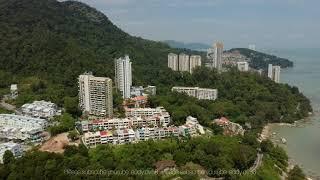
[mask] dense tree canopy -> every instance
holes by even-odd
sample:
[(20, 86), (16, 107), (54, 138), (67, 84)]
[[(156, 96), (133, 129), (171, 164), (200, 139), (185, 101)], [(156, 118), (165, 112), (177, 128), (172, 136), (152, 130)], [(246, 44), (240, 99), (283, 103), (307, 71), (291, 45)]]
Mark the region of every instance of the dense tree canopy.
[[(193, 74), (174, 72), (167, 68), (167, 56), (169, 52), (179, 53), (187, 50), (173, 49), (163, 43), (145, 40), (137, 37), (132, 37), (115, 26), (101, 13), (81, 3), (72, 1), (60, 2), (53, 0), (0, 0), (0, 95), (8, 93), (8, 86), (13, 83), (18, 83), (19, 97), (10, 103), (15, 103), (18, 107), (24, 103), (36, 100), (50, 100), (65, 108), (66, 113), (55, 119), (59, 123), (49, 129), (53, 135), (63, 132), (73, 130), (76, 118), (81, 114), (77, 107), (77, 76), (86, 71), (92, 71), (94, 75), (99, 76), (114, 77), (113, 59), (129, 54), (133, 62), (133, 85), (156, 85), (158, 95), (150, 98), (150, 106), (163, 106), (172, 114), (174, 124), (183, 124), (186, 116), (191, 115), (199, 119), (201, 124), (211, 127), (215, 134), (221, 134), (221, 129), (211, 126), (211, 120), (223, 116), (241, 124), (250, 123), (252, 128), (261, 128), (266, 122), (291, 122), (307, 116), (308, 112), (312, 111), (309, 100), (302, 95), (297, 88), (282, 84), (277, 84), (266, 78), (253, 73), (242, 73), (234, 69), (220, 74), (206, 68), (198, 68)], [(0, 166), (0, 176), (4, 179), (65, 179), (70, 177), (64, 170), (96, 169), (119, 170), (142, 169), (154, 169), (154, 162), (161, 160), (174, 160), (179, 168), (186, 168), (190, 162), (199, 165), (207, 170), (216, 170), (220, 169), (229, 170), (235, 169), (242, 170), (248, 169), (254, 162), (259, 144), (256, 142), (254, 132), (249, 132), (245, 137), (225, 137), (219, 136), (180, 140), (172, 139), (156, 142), (150, 141), (120, 146), (102, 146), (88, 151), (82, 144), (78, 147), (67, 147), (64, 155), (33, 151), (28, 152), (23, 157)], [(218, 101), (201, 101), (185, 95), (170, 92), (173, 86), (195, 86), (218, 89)], [(287, 156), (281, 148), (266, 145), (263, 152), (269, 154), (263, 170), (259, 171), (257, 177), (261, 177), (265, 174), (272, 175), (276, 174), (271, 164), (275, 163), (281, 168), (285, 167), (287, 162)], [(122, 100), (118, 93), (114, 92), (114, 107), (116, 111), (115, 115), (123, 116), (121, 105)], [(263, 57), (258, 54), (253, 61), (261, 62)], [(149, 174), (147, 178), (154, 179), (155, 174)], [(95, 179), (95, 176), (84, 176), (88, 179)], [(202, 55), (200, 51), (191, 53)], [(216, 174), (207, 174), (211, 176), (220, 176)], [(81, 175), (72, 178), (80, 179)], [(229, 177), (230, 175), (219, 175)]]

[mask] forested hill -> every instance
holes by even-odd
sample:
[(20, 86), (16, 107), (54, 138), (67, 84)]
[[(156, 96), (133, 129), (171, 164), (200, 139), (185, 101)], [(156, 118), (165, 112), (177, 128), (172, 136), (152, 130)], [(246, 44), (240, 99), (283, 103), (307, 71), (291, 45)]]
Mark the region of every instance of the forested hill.
[[(175, 50), (163, 43), (152, 41), (142, 39), (138, 37), (133, 37), (116, 27), (105, 15), (82, 3), (73, 1), (61, 2), (54, 0), (0, 0), (0, 70), (2, 74), (7, 73), (15, 74), (18, 76), (36, 76), (54, 83), (63, 84), (67, 91), (69, 87), (76, 86), (76, 79), (78, 75), (88, 70), (99, 76), (106, 76), (113, 77), (113, 59), (128, 53), (133, 60), (136, 82), (145, 82), (144, 75), (156, 68), (166, 67), (167, 53)], [(76, 95), (75, 88), (70, 88), (70, 93)], [(9, 84), (0, 84), (4, 87)]]
[(252, 68), (259, 69), (264, 69), (266, 70), (268, 66), (268, 64), (278, 65), (282, 67), (280, 68), (284, 68), (293, 67), (293, 62), (287, 59), (278, 57), (273, 55), (271, 55), (256, 51), (244, 48), (236, 48), (229, 50), (229, 52), (233, 52), (237, 51), (249, 58), (251, 59), (250, 65)]

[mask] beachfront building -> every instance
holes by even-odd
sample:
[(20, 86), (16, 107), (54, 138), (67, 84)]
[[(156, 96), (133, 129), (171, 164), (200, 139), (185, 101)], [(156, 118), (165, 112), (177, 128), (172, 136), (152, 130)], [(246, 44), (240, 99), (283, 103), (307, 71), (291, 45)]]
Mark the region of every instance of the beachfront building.
[(86, 73), (84, 74), (79, 76), (79, 106), (84, 113), (96, 116), (101, 116), (112, 117), (113, 115), (113, 102), (112, 85), (112, 81), (110, 78), (104, 77), (96, 77), (94, 76), (90, 73)]
[(23, 115), (28, 116), (39, 118), (41, 118), (48, 119), (58, 115), (61, 115), (61, 110), (58, 110), (58, 108), (56, 104), (42, 100), (43, 101), (35, 101), (32, 103), (28, 103), (21, 106), (21, 110), (23, 114)]
[(0, 146), (0, 163), (3, 163), (3, 155), (4, 155), (6, 151), (11, 151), (14, 157), (21, 157), (23, 153), (23, 149), (21, 145), (16, 143), (11, 142), (7, 142), (5, 143), (1, 143)]
[(126, 99), (131, 97), (132, 76), (132, 63), (128, 55), (125, 56), (115, 60), (115, 83), (116, 87), (121, 93), (123, 98)]
[(216, 100), (218, 96), (218, 90), (216, 89), (201, 88), (197, 87), (173, 87), (172, 90), (173, 91), (181, 93), (185, 93), (189, 96), (195, 97), (196, 98), (200, 100)]
[(47, 121), (43, 119), (16, 115), (10, 114), (0, 114), (0, 137), (5, 139), (12, 140), (20, 140), (25, 141), (38, 142), (42, 140), (42, 133), (44, 130), (48, 125)]
[(277, 83), (280, 83), (280, 77), (281, 67), (279, 66), (274, 66), (271, 64), (269, 64), (268, 67), (268, 76), (269, 78)]

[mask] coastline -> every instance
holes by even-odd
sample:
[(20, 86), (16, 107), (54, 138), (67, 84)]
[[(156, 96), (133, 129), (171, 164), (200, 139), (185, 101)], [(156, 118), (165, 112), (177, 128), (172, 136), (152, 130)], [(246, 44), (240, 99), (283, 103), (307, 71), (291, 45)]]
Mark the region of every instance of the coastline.
[[(286, 144), (286, 143), (281, 142), (280, 137), (272, 130), (276, 127), (282, 126), (293, 127), (302, 127), (306, 125), (306, 123), (310, 123), (311, 118), (314, 116), (315, 116), (316, 113), (310, 113), (308, 117), (306, 117), (303, 119), (296, 121), (295, 122), (291, 124), (289, 123), (269, 123), (263, 127), (259, 139), (260, 142), (267, 139), (271, 140), (274, 144), (278, 146), (282, 146)], [(293, 157), (288, 156), (288, 162), (287, 173), (294, 168), (295, 165), (302, 166), (301, 164), (297, 163)], [(304, 173), (306, 174), (306, 178), (309, 180), (316, 179), (320, 178), (306, 170), (304, 170)]]

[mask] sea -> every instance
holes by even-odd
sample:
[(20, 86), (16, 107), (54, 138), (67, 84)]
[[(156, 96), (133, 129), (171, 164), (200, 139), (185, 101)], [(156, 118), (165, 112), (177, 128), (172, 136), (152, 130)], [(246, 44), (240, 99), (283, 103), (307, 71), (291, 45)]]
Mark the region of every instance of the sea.
[(294, 62), (294, 68), (283, 69), (281, 72), (281, 83), (285, 83), (296, 86), (311, 100), (314, 111), (314, 114), (302, 122), (297, 123), (297, 127), (283, 126), (272, 126), (273, 138), (274, 139), (286, 138), (287, 142), (286, 144), (279, 143), (287, 152), (289, 157), (294, 163), (299, 165), (303, 169), (306, 174), (314, 179), (320, 179), (320, 107), (320, 49), (284, 49), (280, 50), (268, 50), (268, 52), (277, 56), (290, 59)]

